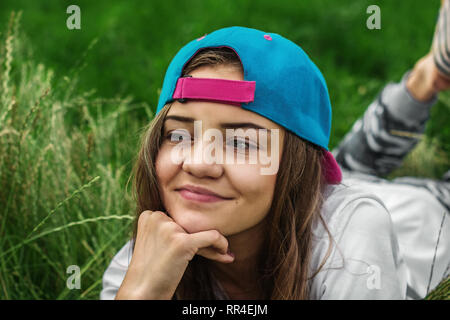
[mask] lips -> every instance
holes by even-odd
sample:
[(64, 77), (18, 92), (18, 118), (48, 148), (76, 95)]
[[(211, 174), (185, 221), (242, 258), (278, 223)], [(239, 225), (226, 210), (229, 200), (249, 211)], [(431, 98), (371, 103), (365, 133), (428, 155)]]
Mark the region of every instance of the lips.
[(230, 200), (232, 198), (224, 197), (208, 189), (192, 185), (186, 185), (178, 189), (176, 189), (184, 199), (202, 202), (213, 202), (226, 200)]

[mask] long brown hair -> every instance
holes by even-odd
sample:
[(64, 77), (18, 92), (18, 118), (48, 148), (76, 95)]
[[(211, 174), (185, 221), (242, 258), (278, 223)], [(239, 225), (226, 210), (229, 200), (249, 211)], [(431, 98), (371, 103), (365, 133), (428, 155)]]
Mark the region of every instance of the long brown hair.
[[(331, 236), (320, 214), (323, 201), (322, 197), (325, 181), (321, 165), (323, 154), (322, 149), (286, 130), (282, 156), (276, 180), (273, 200), (266, 220), (267, 236), (264, 240), (266, 251), (261, 252), (258, 263), (260, 280), (258, 283), (263, 299), (287, 299), (291, 300), (308, 299), (308, 281), (318, 273), (323, 266), (331, 250), (331, 240), (328, 252), (319, 269), (311, 273), (309, 269), (312, 246), (312, 226), (315, 219), (320, 219), (331, 238)], [(133, 193), (137, 204), (133, 238), (136, 239), (138, 217), (144, 210), (165, 211), (156, 177), (155, 160), (162, 142), (162, 134), (165, 117), (171, 105), (166, 105), (146, 128), (141, 140), (141, 146), (133, 171)], [(174, 299), (214, 299), (211, 274), (207, 267), (206, 258), (196, 255), (189, 264), (176, 290)], [(197, 53), (188, 63), (183, 70), (183, 76), (202, 66), (225, 65), (238, 68), (243, 71), (241, 62), (233, 50), (225, 47), (203, 49)]]

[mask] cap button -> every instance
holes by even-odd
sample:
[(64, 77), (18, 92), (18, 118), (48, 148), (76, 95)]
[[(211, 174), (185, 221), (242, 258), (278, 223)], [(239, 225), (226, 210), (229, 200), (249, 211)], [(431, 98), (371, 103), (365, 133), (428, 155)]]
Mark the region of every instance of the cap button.
[(264, 36), (265, 39), (271, 41), (272, 39), (272, 37), (270, 35), (266, 34)]

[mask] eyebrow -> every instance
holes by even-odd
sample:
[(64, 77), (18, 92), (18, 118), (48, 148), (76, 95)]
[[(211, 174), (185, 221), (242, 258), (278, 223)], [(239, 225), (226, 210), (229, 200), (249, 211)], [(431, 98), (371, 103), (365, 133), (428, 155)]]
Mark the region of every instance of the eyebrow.
[[(220, 124), (221, 128), (227, 129), (244, 128), (265, 129), (270, 132), (271, 130), (251, 122), (233, 122), (229, 123), (222, 123)], [(193, 123), (196, 119), (189, 117), (180, 116), (174, 115), (169, 115), (165, 117), (165, 121), (168, 120), (173, 120), (182, 122), (186, 122)]]

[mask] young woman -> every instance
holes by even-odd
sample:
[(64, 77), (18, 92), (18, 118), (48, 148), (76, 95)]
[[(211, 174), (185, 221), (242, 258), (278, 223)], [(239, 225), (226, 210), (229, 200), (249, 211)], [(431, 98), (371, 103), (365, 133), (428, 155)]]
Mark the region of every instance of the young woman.
[[(241, 27), (233, 27), (219, 30), (189, 43), (175, 56), (166, 74), (156, 116), (145, 133), (134, 171), (137, 213), (133, 239), (122, 248), (111, 263), (103, 278), (101, 299), (402, 299), (406, 296), (407, 270), (401, 255), (389, 212), (376, 196), (361, 189), (340, 184), (340, 170), (327, 148), (330, 130), (331, 110), (326, 86), (321, 73), (299, 46), (278, 35)], [(241, 158), (242, 162), (230, 161), (225, 155)], [(260, 156), (251, 162), (251, 155)]]

